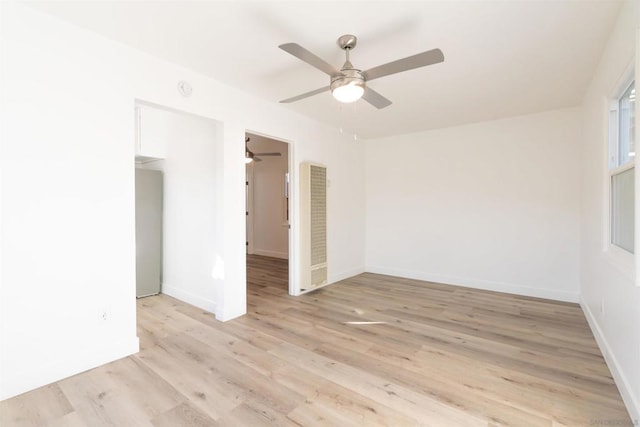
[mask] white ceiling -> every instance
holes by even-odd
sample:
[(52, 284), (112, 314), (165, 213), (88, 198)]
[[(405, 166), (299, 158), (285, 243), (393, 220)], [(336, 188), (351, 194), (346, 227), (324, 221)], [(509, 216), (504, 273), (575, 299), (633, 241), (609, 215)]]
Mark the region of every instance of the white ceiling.
[(328, 85), (328, 76), (279, 49), (278, 44), (296, 42), (339, 68), (344, 61), (343, 52), (336, 46), (336, 38), (345, 33), (355, 34), (360, 40), (350, 59), (357, 68), (365, 69), (437, 47), (446, 55), (443, 63), (375, 80), (369, 85), (394, 103), (380, 111), (361, 100), (353, 104), (339, 104), (328, 92), (291, 104), (286, 107), (364, 138), (371, 138), (451, 126), (578, 105), (581, 100), (621, 5), (620, 1), (485, 1), (376, 2), (371, 1), (317, 2), (296, 1), (282, 2), (155, 2), (36, 2), (31, 4), (63, 19), (209, 76), (219, 81), (274, 102)]

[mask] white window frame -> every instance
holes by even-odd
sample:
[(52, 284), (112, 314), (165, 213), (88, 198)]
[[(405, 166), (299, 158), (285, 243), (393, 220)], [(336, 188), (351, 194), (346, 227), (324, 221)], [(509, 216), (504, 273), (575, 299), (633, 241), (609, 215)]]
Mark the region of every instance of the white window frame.
[[(605, 181), (607, 198), (605, 219), (604, 251), (609, 262), (615, 266), (628, 277), (635, 282), (635, 254), (628, 251), (612, 243), (612, 209), (613, 205), (612, 194), (612, 177), (636, 166), (636, 158), (618, 167), (619, 143), (618, 137), (619, 125), (618, 109), (620, 99), (634, 80), (637, 86), (633, 64), (631, 64), (616, 85), (612, 95), (608, 100), (606, 120), (607, 125), (606, 150), (606, 176)], [(637, 238), (634, 244), (634, 253), (639, 251)], [(638, 121), (638, 111), (636, 111), (636, 125)], [(612, 140), (617, 141), (612, 145)], [(612, 168), (612, 163), (617, 166)], [(611, 119), (615, 114), (615, 120)], [(616, 123), (612, 127), (612, 122)]]

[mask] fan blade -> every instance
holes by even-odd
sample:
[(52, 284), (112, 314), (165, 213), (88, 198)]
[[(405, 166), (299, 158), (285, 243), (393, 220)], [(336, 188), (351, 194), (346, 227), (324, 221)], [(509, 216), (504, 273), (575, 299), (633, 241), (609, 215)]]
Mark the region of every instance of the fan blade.
[(335, 76), (340, 74), (340, 71), (330, 64), (296, 43), (287, 43), (279, 46), (281, 49), (318, 69), (331, 76)]
[(254, 155), (259, 156), (281, 156), (282, 154), (278, 152), (267, 152), (265, 153), (254, 153)]
[(325, 86), (325, 87), (318, 89), (290, 98), (283, 100), (280, 101), (280, 103), (291, 103), (305, 98), (310, 97), (329, 90), (330, 88), (329, 86)]
[(444, 61), (444, 55), (440, 49), (434, 49), (384, 64), (370, 69), (363, 72), (362, 73), (366, 81), (370, 81), (378, 78), (397, 73), (410, 70), (417, 68), (442, 62)]
[(375, 107), (381, 109), (386, 107), (392, 104), (392, 102), (377, 92), (370, 88), (366, 87), (362, 98), (369, 103)]

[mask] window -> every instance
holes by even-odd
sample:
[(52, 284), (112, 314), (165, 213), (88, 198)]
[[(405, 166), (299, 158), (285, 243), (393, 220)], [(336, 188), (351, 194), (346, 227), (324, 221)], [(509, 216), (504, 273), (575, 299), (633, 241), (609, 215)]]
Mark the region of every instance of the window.
[(630, 253), (634, 253), (634, 241), (635, 203), (634, 199), (635, 185), (635, 114), (636, 94), (634, 81), (627, 82), (622, 89), (622, 95), (612, 101), (610, 110), (609, 125), (609, 160), (610, 190), (610, 243)]

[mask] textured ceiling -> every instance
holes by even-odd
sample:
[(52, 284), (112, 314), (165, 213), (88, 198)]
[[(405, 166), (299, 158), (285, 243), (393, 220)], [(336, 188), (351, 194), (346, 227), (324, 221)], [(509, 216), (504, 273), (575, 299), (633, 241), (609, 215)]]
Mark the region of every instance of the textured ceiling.
[(273, 102), (327, 85), (329, 77), (276, 47), (287, 42), (298, 43), (339, 68), (344, 60), (343, 53), (336, 45), (336, 39), (347, 32), (357, 35), (360, 41), (350, 57), (356, 68), (365, 69), (437, 47), (445, 53), (444, 63), (378, 79), (369, 84), (394, 103), (379, 111), (363, 101), (341, 105), (327, 92), (284, 107), (366, 138), (379, 137), (457, 125), (578, 105), (581, 100), (621, 5), (618, 1), (534, 1), (318, 2), (291, 1), (287, 2), (35, 2), (30, 4), (75, 24), (197, 71), (229, 85)]

